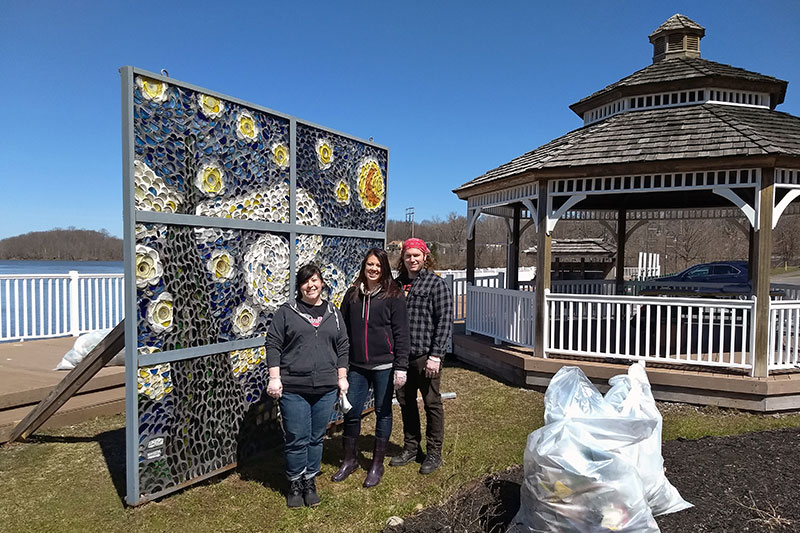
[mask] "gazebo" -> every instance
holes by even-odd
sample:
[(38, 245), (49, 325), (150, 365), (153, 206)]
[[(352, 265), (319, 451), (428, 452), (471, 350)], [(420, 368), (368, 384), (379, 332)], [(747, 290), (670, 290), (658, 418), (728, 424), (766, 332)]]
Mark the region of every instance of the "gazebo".
[[(483, 174), (453, 190), (467, 204), (467, 334), (480, 333), (502, 342), (529, 348), (520, 364), (503, 356), (491, 365), (518, 365), (527, 384), (542, 383), (556, 359), (570, 358), (582, 364), (645, 360), (650, 368), (696, 373), (706, 381), (711, 374), (727, 377), (761, 392), (741, 401), (741, 391), (695, 390), (705, 402), (764, 410), (800, 408), (800, 391), (769, 385), (789, 380), (799, 362), (800, 294), (786, 287), (781, 297), (770, 298), (770, 265), (773, 229), (783, 214), (800, 212), (800, 118), (776, 110), (786, 95), (787, 81), (701, 58), (700, 43), (706, 29), (685, 16), (676, 13), (648, 36), (653, 48), (653, 63), (569, 106), (583, 121), (583, 126)], [(626, 239), (639, 223), (646, 220), (739, 218), (750, 239), (751, 294), (729, 298), (641, 296), (642, 283), (623, 280)], [(551, 278), (552, 230), (563, 219), (593, 220), (616, 228), (616, 279), (603, 282), (608, 290), (599, 291), (570, 283), (570, 294)], [(503, 216), (509, 224), (508, 285), (500, 290), (474, 286), (475, 222), (480, 215)], [(517, 279), (520, 233), (530, 226), (537, 230), (537, 272), (533, 293), (521, 290)], [(474, 338), (456, 339), (455, 354), (480, 362)]]

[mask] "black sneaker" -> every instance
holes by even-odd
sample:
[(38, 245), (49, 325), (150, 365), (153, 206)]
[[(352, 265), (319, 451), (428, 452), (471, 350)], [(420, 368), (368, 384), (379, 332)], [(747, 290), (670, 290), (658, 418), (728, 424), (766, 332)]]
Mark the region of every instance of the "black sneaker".
[(430, 474), (441, 466), (442, 460), (440, 452), (429, 452), (426, 456), (424, 461), (421, 466), (419, 472), (421, 474)]
[(289, 480), (289, 489), (286, 498), (288, 508), (296, 509), (304, 506), (303, 487), (303, 479)]
[(306, 506), (313, 507), (319, 505), (321, 500), (317, 492), (315, 482), (315, 476), (310, 478), (304, 478), (303, 481), (302, 495)]
[(404, 466), (411, 462), (411, 461), (422, 462), (424, 457), (420, 449), (415, 450), (411, 450), (404, 448), (400, 455), (392, 457), (389, 463), (390, 466)]

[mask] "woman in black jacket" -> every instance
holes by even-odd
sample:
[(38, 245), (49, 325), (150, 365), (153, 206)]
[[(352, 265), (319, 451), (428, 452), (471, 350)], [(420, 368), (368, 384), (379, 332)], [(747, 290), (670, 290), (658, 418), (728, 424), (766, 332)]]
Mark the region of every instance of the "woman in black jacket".
[(287, 507), (317, 506), (321, 502), (316, 490), (315, 477), (320, 473), (323, 439), (328, 423), (331, 419), (337, 394), (346, 394), (348, 387), (347, 373), (348, 341), (341, 314), (333, 305), (322, 299), (323, 278), (318, 266), (310, 264), (300, 268), (296, 277), (297, 300), (282, 305), (274, 315), (266, 337), (266, 353), (269, 371), (268, 395), (279, 400), (285, 441), (284, 452), (289, 489), (287, 496)]
[(361, 425), (361, 415), (371, 385), (374, 392), (376, 421), (374, 450), (372, 463), (364, 482), (363, 487), (373, 487), (379, 483), (384, 472), (383, 462), (392, 428), (392, 383), (395, 388), (402, 387), (406, 381), (409, 347), (408, 321), (404, 296), (392, 278), (388, 257), (384, 249), (372, 248), (367, 252), (355, 283), (345, 294), (341, 308), (350, 342), (349, 360), (350, 366), (349, 380), (350, 386), (347, 398), (353, 408), (344, 415), (344, 460), (340, 468), (332, 477), (333, 481), (342, 481), (358, 468), (357, 454)]

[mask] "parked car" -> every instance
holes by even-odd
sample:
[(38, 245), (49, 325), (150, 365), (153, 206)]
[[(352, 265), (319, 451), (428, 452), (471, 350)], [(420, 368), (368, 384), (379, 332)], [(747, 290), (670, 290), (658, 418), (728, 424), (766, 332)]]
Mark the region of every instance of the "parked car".
[(749, 278), (748, 262), (742, 261), (717, 261), (692, 266), (679, 273), (650, 280), (646, 283), (645, 291), (652, 293), (657, 292), (661, 294), (703, 294), (740, 295), (752, 293)]

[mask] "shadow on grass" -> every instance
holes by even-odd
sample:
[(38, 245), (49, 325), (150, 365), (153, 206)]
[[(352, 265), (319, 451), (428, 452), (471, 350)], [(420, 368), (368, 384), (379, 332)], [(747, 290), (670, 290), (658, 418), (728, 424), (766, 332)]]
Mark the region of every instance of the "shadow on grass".
[(34, 443), (87, 443), (98, 442), (105, 461), (113, 484), (121, 501), (124, 505), (126, 490), (125, 442), (125, 428), (120, 428), (89, 436), (36, 435), (31, 436), (28, 441)]

